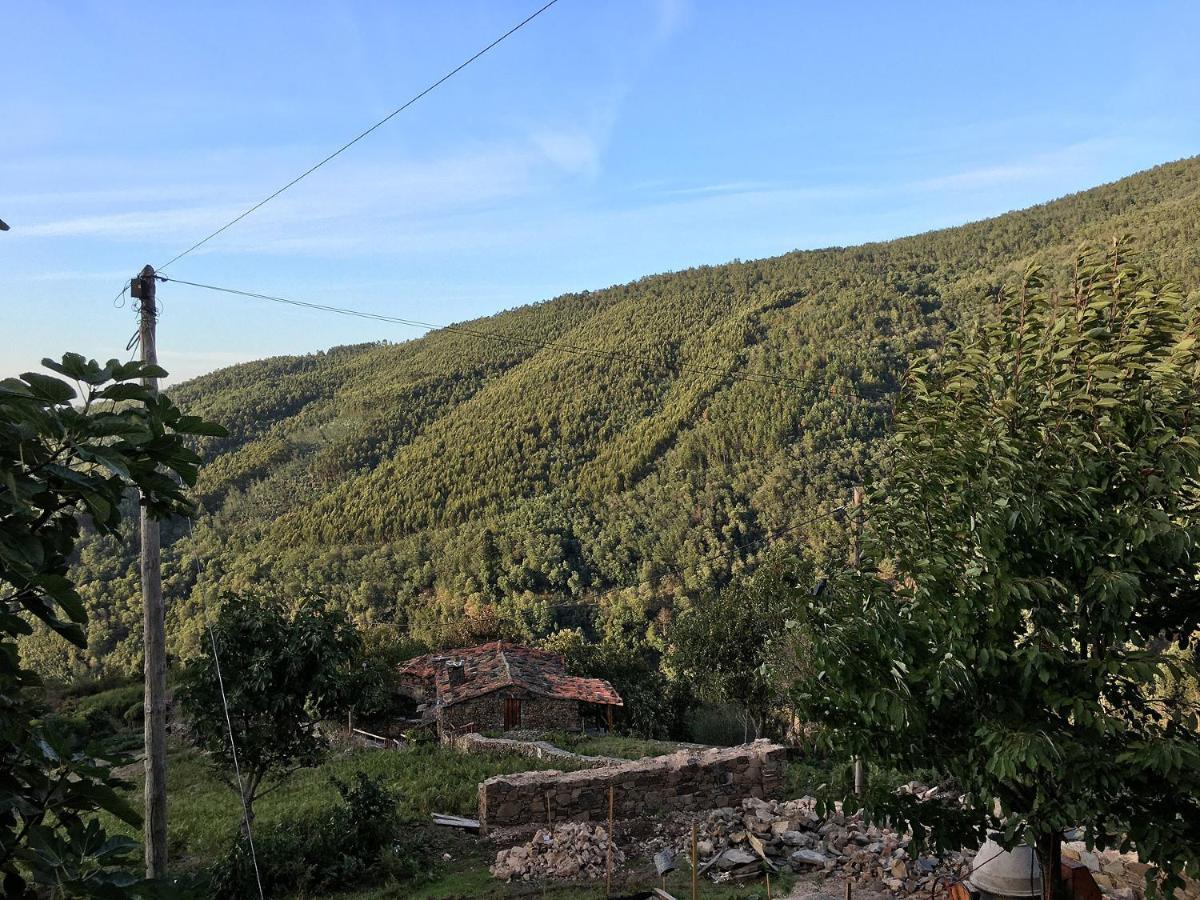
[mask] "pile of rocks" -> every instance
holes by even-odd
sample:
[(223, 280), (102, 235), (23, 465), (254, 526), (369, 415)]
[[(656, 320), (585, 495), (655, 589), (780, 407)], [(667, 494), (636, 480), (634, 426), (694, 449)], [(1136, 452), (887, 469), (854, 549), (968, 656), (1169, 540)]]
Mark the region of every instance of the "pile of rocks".
[[(528, 843), (499, 851), (495, 863), (490, 869), (492, 876), (506, 881), (551, 878), (569, 879), (574, 878), (595, 879), (604, 877), (609, 849), (609, 838), (605, 828), (584, 823), (567, 822), (555, 826), (552, 830), (539, 830)], [(624, 853), (614, 844), (611, 850), (612, 867), (614, 871), (625, 861)]]
[[(806, 797), (784, 802), (747, 799), (738, 807), (726, 807), (712, 811), (698, 826), (697, 852), (700, 869), (718, 881), (755, 877), (767, 866), (777, 870), (787, 867), (798, 873), (822, 873), (865, 885), (881, 886), (897, 894), (929, 889), (935, 877), (964, 873), (969, 857), (957, 853), (944, 858), (909, 854), (910, 838), (888, 828), (864, 823), (860, 816), (836, 812), (824, 819), (816, 813), (816, 800)], [(682, 856), (691, 854), (686, 841), (676, 847)]]
[[(1090, 851), (1082, 840), (1074, 840), (1064, 843), (1062, 854), (1064, 858), (1076, 860), (1086, 865), (1103, 894), (1112, 900), (1137, 900), (1145, 895), (1145, 876), (1150, 869), (1149, 865), (1138, 860), (1137, 855), (1130, 853), (1123, 854), (1116, 850)], [(1200, 882), (1185, 877), (1183, 887), (1175, 891), (1176, 900), (1200, 900)]]

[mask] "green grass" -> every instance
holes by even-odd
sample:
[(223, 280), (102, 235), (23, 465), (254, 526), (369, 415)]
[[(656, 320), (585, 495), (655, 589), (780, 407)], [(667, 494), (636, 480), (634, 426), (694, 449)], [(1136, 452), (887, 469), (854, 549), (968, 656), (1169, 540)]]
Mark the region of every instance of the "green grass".
[[(421, 885), (403, 884), (387, 884), (348, 893), (332, 895), (329, 900), (460, 900), (479, 898), (483, 900), (505, 900), (522, 897), (556, 900), (596, 900), (605, 896), (604, 879), (587, 882), (517, 882), (506, 884), (491, 877), (487, 869), (492, 859), (480, 855), (445, 863), (432, 879)], [(703, 877), (699, 883), (699, 895), (706, 900), (766, 900), (765, 882), (760, 880), (741, 885), (717, 885)], [(661, 883), (647, 860), (640, 865), (625, 868), (614, 873), (613, 892), (623, 894), (658, 887)], [(666, 878), (666, 889), (677, 898), (690, 897), (690, 872), (685, 863), (683, 869), (672, 873)], [(786, 897), (797, 880), (791, 872), (782, 872), (771, 877), (772, 897)]]
[[(426, 822), (433, 811), (475, 817), (477, 810), (477, 784), (488, 777), (533, 769), (564, 768), (524, 756), (468, 755), (432, 745), (401, 751), (354, 750), (334, 753), (321, 766), (296, 772), (281, 786), (260, 799), (255, 805), (256, 821), (264, 825), (319, 812), (338, 802), (338, 795), (329, 778), (348, 780), (357, 770), (379, 778), (400, 795), (400, 815), (412, 822)], [(240, 824), (241, 812), (237, 794), (219, 779), (205, 759), (193, 748), (176, 748), (168, 758), (168, 852), (182, 869), (194, 870), (212, 863), (227, 850)], [(138, 838), (138, 834), (111, 817), (105, 821), (111, 829)], [(141, 778), (129, 797), (134, 806), (140, 806)]]
[(677, 742), (643, 739), (618, 735), (584, 736), (558, 733), (548, 736), (549, 742), (564, 749), (584, 755), (606, 756), (627, 759), (638, 759), (643, 757), (664, 755), (676, 752), (681, 748)]

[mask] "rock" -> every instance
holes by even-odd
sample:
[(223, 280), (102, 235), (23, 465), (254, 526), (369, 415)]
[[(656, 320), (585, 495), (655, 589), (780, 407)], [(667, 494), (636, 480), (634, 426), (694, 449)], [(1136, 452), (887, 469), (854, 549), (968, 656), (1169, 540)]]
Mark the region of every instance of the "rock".
[(902, 891), (904, 887), (904, 881), (899, 878), (889, 878), (884, 881), (884, 883), (891, 891), (896, 892)]
[(906, 864), (903, 860), (896, 860), (891, 867), (891, 873), (893, 877), (902, 879), (908, 876), (908, 868)]
[(739, 848), (729, 848), (723, 852), (717, 860), (715, 865), (718, 869), (727, 870), (741, 866), (751, 864), (759, 861), (759, 857), (755, 854)]
[(699, 840), (696, 846), (697, 850), (697, 854), (702, 860), (712, 856), (714, 852), (714, 845), (712, 841), (708, 840)]
[(1118, 887), (1110, 891), (1107, 896), (1115, 900), (1136, 900), (1136, 893), (1131, 887)]
[[(490, 872), (494, 877), (504, 880), (552, 877), (559, 878), (598, 878), (604, 875), (609, 849), (608, 835), (604, 828), (569, 822), (555, 826), (553, 830), (539, 830), (529, 843), (499, 851)], [(611, 848), (613, 865), (618, 866), (624, 862), (624, 853), (615, 845)]]
[(1079, 859), (1091, 872), (1095, 873), (1100, 871), (1100, 864), (1098, 856), (1094, 853), (1085, 850), (1080, 852)]
[(804, 848), (794, 851), (789, 857), (789, 862), (793, 867), (802, 866), (823, 866), (829, 861), (826, 856), (814, 850)]

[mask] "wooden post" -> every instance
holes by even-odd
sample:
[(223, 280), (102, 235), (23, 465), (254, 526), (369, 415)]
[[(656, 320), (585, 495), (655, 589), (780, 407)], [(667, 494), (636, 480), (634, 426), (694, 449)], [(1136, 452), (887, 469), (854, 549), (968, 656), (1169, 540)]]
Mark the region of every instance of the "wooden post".
[(692, 900), (697, 900), (698, 896), (698, 870), (697, 847), (697, 827), (694, 821), (691, 830), (691, 894)]
[(608, 733), (612, 735), (613, 729), (613, 706), (609, 703), (606, 707), (607, 719)]
[[(861, 565), (861, 521), (864, 490), (862, 486), (854, 486), (852, 499), (853, 515), (851, 524), (852, 532), (851, 554), (850, 561), (852, 568), (857, 571)], [(864, 763), (861, 757), (854, 757), (854, 792), (856, 796), (860, 796), (864, 793), (866, 780)]]
[[(144, 636), (144, 766), (145, 775), (144, 856), (146, 878), (159, 879), (167, 875), (166, 770), (165, 727), (166, 709), (165, 609), (162, 596), (159, 523), (149, 513), (143, 498), (140, 510), (140, 569), (142, 588)], [(139, 334), (142, 362), (157, 366), (156, 341), (156, 276), (153, 268), (147, 264), (132, 283), (132, 294), (140, 299)], [(158, 391), (158, 378), (145, 377), (142, 384), (155, 396)]]
[(851, 883), (848, 879), (844, 884), (844, 900), (852, 900), (852, 887)]
[(611, 872), (612, 856), (614, 809), (614, 788), (610, 784), (608, 794), (608, 843), (606, 857), (606, 897), (611, 896)]

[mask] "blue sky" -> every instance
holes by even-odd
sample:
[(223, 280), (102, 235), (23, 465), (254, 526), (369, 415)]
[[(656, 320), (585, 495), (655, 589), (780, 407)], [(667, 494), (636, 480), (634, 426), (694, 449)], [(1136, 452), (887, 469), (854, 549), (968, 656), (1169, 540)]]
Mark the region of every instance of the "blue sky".
[[(181, 278), (444, 323), (558, 295), (694, 265), (894, 237), (1002, 213), (1200, 152), (1200, 70), (1193, 57), (1200, 16), (1198, 3), (823, 3), (696, 0), (562, 0), (534, 23), (295, 188), (167, 271)], [(0, 374), (15, 373), (70, 348), (102, 359), (121, 354), (136, 322), (110, 301), (125, 279), (147, 262), (158, 265), (293, 177), (527, 15), (539, 0), (446, 0), (442, 2), (140, 3), (80, 2), (4, 4), (0, 12), (5, 87), (0, 92), (0, 215), (13, 229), (0, 235), (0, 305), (5, 325)], [(237, 299), (170, 284), (161, 287), (160, 355), (176, 378), (242, 360), (369, 340), (405, 340), (420, 331)]]

